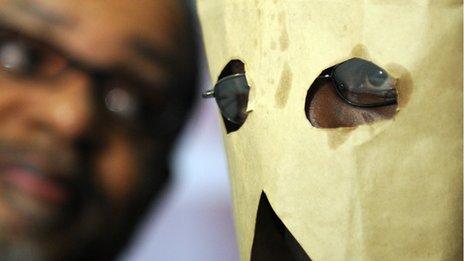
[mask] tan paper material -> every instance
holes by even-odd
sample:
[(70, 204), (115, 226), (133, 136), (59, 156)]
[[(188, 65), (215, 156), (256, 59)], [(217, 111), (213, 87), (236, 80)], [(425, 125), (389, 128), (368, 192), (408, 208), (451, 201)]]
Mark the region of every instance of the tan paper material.
[[(248, 81), (251, 87), (248, 109), (250, 113), (244, 125), (236, 132), (224, 134), (233, 193), (235, 220), (242, 260), (250, 260), (258, 200), (264, 190), (276, 213), (313, 260), (462, 260), (462, 250), (462, 2), (453, 0), (326, 0), (198, 0), (197, 4), (213, 83), (231, 58), (244, 61)], [(321, 129), (312, 127), (305, 115), (304, 108), (308, 88), (321, 71), (352, 57), (361, 57), (373, 61), (399, 80), (399, 111), (394, 119), (353, 128)]]

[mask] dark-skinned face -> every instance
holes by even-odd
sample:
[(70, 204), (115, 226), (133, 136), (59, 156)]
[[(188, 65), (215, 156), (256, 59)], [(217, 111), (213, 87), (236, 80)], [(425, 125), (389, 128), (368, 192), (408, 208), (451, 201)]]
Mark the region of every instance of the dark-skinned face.
[[(112, 241), (122, 241), (138, 213), (158, 188), (166, 174), (165, 157), (177, 127), (156, 136), (160, 125), (156, 117), (166, 110), (167, 93), (176, 88), (175, 79), (179, 73), (187, 70), (178, 62), (186, 53), (181, 34), (186, 18), (184, 9), (178, 1), (150, 0), (133, 2), (129, 0), (107, 1), (86, 1), (0, 0), (0, 258), (41, 259), (54, 259), (89, 251), (83, 249), (105, 249), (104, 241), (117, 251), (118, 245)], [(177, 109), (178, 117), (171, 117), (174, 126), (181, 125), (185, 111)]]

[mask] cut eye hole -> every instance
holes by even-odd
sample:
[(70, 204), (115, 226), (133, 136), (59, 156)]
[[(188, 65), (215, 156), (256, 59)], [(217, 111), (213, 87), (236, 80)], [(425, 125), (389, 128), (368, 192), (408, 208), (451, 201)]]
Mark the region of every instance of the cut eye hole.
[(396, 79), (390, 76), (387, 71), (381, 68), (372, 62), (359, 58), (353, 58), (339, 64), (324, 70), (317, 78), (311, 86), (306, 99), (305, 111), (308, 118), (313, 126), (323, 128), (350, 127), (372, 122), (378, 120), (391, 118), (396, 114), (397, 102)]
[(247, 107), (249, 92), (249, 86), (247, 82), (243, 63), (239, 60), (233, 60), (228, 63), (219, 76), (218, 81), (214, 87), (214, 90), (210, 90), (203, 94), (203, 97), (215, 97), (217, 103), (224, 121), (227, 133), (233, 132), (239, 129), (245, 121), (247, 116)]

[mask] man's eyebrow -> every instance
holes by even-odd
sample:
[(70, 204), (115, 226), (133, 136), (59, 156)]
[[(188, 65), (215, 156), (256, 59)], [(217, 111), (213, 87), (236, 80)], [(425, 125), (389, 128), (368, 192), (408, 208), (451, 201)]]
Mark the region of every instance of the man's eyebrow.
[(33, 17), (47, 24), (55, 26), (71, 27), (77, 24), (72, 19), (66, 16), (57, 13), (52, 10), (48, 9), (45, 7), (33, 2), (29, 0), (10, 0), (16, 8), (21, 11), (28, 15)]
[(171, 68), (176, 60), (176, 56), (168, 51), (164, 51), (157, 47), (153, 44), (140, 38), (133, 38), (129, 39), (128, 43), (133, 52), (144, 59), (152, 62), (153, 63), (158, 64), (168, 69), (173, 69)]
[(171, 50), (163, 48), (155, 43), (141, 37), (136, 37), (128, 38), (126, 43), (134, 55), (136, 55), (138, 60), (142, 61), (142, 64), (148, 65), (148, 67), (142, 66), (144, 69), (140, 71), (135, 67), (129, 69), (142, 78), (159, 81), (166, 83), (170, 75), (174, 75), (178, 72), (179, 62), (179, 56)]

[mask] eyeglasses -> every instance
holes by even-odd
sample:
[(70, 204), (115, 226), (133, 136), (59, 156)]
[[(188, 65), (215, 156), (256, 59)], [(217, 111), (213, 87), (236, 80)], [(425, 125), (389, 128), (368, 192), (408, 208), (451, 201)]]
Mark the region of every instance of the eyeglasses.
[(354, 106), (363, 107), (375, 107), (395, 104), (397, 101), (397, 93), (395, 87), (396, 83), (396, 79), (392, 77), (383, 69), (371, 62), (360, 58), (353, 58), (327, 69), (322, 72), (318, 79), (331, 79), (338, 95), (348, 103)]
[[(359, 107), (376, 107), (394, 104), (397, 102), (397, 93), (395, 87), (396, 83), (396, 79), (392, 77), (383, 69), (371, 62), (360, 58), (353, 58), (331, 67), (322, 72), (318, 79), (330, 79), (340, 97), (351, 105)], [(250, 86), (249, 86), (244, 73), (239, 73), (221, 78), (215, 85), (213, 90), (209, 90), (203, 93), (203, 98), (215, 98), (222, 115), (226, 120), (237, 125), (243, 125), (247, 115), (246, 111)]]
[(247, 116), (246, 107), (247, 109), (248, 97), (250, 88), (247, 82), (246, 77), (244, 73), (240, 73), (224, 77), (218, 81), (215, 85), (213, 90), (209, 90), (203, 93), (203, 98), (215, 98), (222, 115), (226, 119), (234, 124), (239, 125), (243, 124)]

